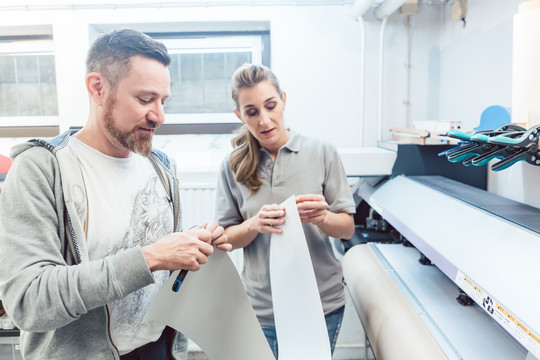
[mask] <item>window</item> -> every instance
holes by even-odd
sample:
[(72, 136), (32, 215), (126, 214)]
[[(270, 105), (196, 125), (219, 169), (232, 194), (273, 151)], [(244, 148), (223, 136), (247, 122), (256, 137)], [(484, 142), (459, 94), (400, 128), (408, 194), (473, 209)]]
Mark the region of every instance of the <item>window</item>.
[[(9, 125), (24, 125), (25, 118), (38, 117), (45, 118), (58, 115), (58, 104), (54, 53), (52, 39), (37, 40), (30, 36), (12, 36), (1, 39), (6, 42), (0, 43), (0, 118), (17, 117), (17, 121), (9, 120)], [(30, 120), (35, 124), (36, 120)]]
[(231, 77), (235, 70), (242, 64), (252, 62), (261, 63), (262, 55), (262, 43), (260, 34), (251, 36), (215, 36), (195, 37), (180, 39), (167, 39), (163, 40), (168, 49), (172, 59), (170, 67), (171, 79), (171, 98), (166, 102), (165, 110), (169, 123), (224, 123), (239, 122), (233, 112), (234, 104), (231, 98)]
[(58, 115), (58, 110), (56, 92), (56, 85), (54, 63), (54, 56), (51, 54), (21, 54), (19, 55), (0, 55), (0, 116), (31, 116)]

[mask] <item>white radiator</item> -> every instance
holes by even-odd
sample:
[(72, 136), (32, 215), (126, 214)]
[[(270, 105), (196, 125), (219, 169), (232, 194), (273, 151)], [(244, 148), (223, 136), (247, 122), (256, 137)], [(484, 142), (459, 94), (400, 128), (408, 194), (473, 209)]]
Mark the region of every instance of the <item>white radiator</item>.
[(180, 183), (180, 201), (181, 205), (182, 227), (184, 229), (188, 229), (193, 226), (201, 224), (214, 219), (215, 215), (214, 212), (216, 188), (215, 184), (193, 183)]

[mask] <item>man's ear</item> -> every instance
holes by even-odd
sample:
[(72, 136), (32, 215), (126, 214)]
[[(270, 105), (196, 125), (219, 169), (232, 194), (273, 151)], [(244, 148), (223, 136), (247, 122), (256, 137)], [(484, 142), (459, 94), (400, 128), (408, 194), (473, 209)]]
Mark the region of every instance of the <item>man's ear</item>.
[(245, 123), (241, 116), (240, 115), (237, 109), (235, 107), (234, 112), (235, 114), (242, 123)]
[(94, 72), (87, 74), (86, 81), (86, 87), (90, 97), (95, 104), (99, 106), (103, 106), (104, 96), (104, 91), (105, 81), (101, 74)]

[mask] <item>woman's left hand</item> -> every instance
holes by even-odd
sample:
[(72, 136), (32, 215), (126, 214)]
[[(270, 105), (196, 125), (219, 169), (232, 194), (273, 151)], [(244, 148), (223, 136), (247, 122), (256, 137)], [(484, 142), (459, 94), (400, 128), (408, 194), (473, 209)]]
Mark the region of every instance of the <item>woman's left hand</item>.
[(328, 211), (328, 204), (325, 199), (323, 195), (309, 194), (304, 195), (296, 196), (296, 202), (301, 222), (305, 222), (310, 223), (316, 225), (320, 225), (325, 223), (327, 217)]

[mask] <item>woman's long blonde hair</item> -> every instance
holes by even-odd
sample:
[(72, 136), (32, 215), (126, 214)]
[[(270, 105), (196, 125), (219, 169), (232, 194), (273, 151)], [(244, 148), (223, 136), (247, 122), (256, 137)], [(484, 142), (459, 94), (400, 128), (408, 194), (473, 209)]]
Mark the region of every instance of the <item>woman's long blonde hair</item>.
[[(236, 136), (232, 140), (233, 150), (230, 157), (229, 163), (234, 174), (237, 182), (244, 183), (249, 189), (251, 194), (260, 188), (262, 184), (257, 172), (260, 161), (260, 146), (256, 138), (252, 135), (245, 123), (239, 129)], [(235, 103), (237, 112), (241, 111), (238, 103), (239, 91), (244, 88), (250, 88), (264, 81), (268, 81), (276, 90), (283, 101), (283, 95), (278, 80), (274, 73), (267, 67), (263, 65), (249, 64), (244, 64), (235, 71), (232, 78), (232, 98)]]

